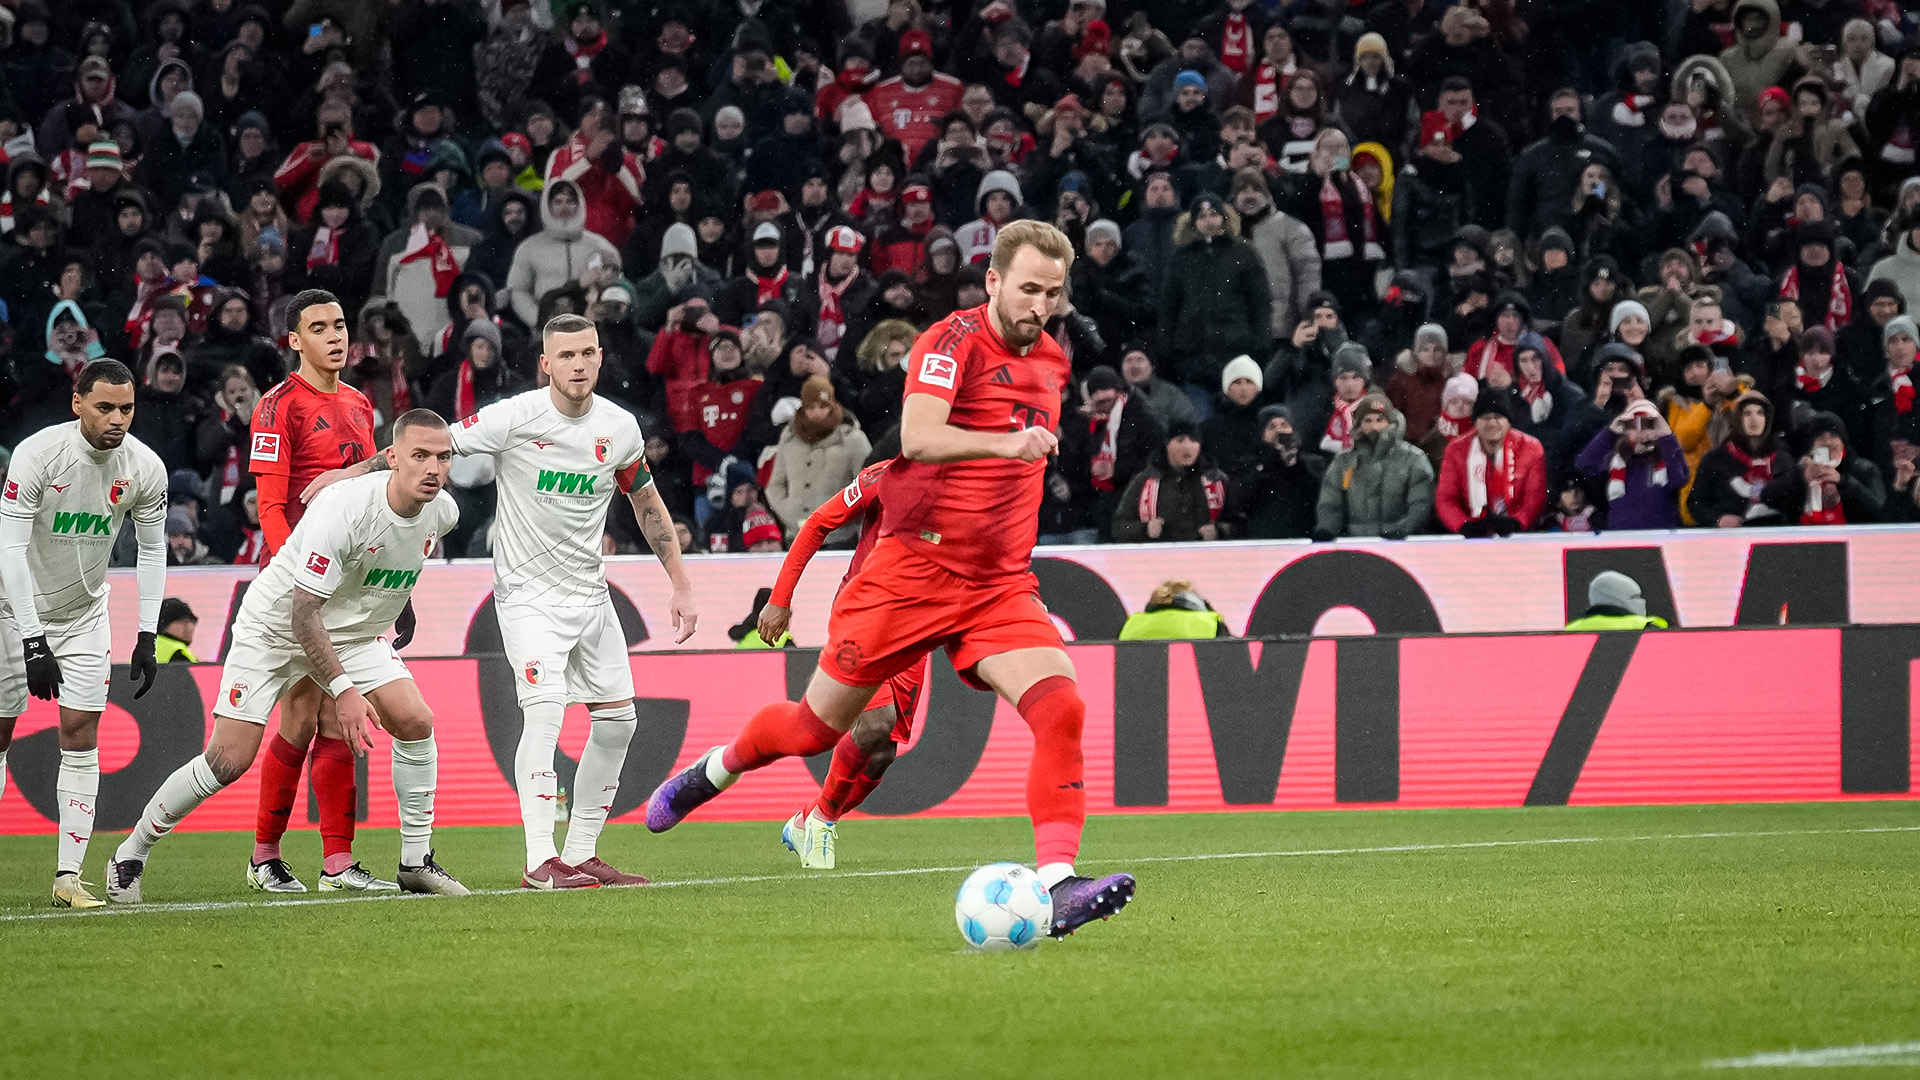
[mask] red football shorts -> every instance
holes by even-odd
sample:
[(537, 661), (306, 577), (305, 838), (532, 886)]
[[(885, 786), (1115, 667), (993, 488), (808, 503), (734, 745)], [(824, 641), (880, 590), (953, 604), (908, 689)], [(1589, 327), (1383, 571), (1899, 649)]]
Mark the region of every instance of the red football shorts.
[(946, 648), (956, 670), (969, 685), (988, 690), (972, 670), (983, 658), (1025, 648), (1065, 648), (1061, 638), (1039, 597), (1037, 581), (1030, 573), (1001, 582), (981, 583), (965, 579), (910, 551), (888, 536), (879, 540), (858, 573), (839, 590), (831, 612), (828, 638), (819, 666), (831, 677), (849, 686), (878, 686), (909, 670), (934, 648)]
[(897, 720), (890, 737), (896, 743), (906, 747), (911, 741), (914, 722), (926, 674), (928, 655), (923, 653), (918, 661), (906, 670), (883, 683), (863, 711), (871, 711), (891, 706), (897, 710)]

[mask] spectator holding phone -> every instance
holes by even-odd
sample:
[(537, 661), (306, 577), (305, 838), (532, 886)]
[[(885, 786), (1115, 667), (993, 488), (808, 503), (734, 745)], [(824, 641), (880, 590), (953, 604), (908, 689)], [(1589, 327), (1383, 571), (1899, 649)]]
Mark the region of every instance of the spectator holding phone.
[(1576, 459), (1576, 469), (1591, 481), (1605, 481), (1608, 529), (1674, 529), (1680, 525), (1679, 498), (1691, 475), (1678, 439), (1653, 402), (1640, 398), (1592, 438)]
[(1808, 445), (1798, 464), (1806, 486), (1805, 502), (1797, 521), (1802, 525), (1864, 524), (1880, 521), (1886, 503), (1886, 489), (1879, 468), (1863, 456), (1853, 453), (1843, 421), (1831, 413), (1815, 412), (1807, 423)]

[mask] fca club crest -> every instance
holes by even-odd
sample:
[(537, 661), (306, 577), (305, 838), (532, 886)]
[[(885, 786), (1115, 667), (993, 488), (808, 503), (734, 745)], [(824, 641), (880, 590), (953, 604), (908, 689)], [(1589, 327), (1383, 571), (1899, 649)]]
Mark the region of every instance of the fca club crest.
[(523, 673), (525, 680), (529, 685), (539, 685), (543, 672), (543, 664), (541, 660), (536, 659), (527, 661)]
[(243, 682), (235, 682), (228, 689), (228, 698), (230, 706), (239, 707), (249, 686)]
[(125, 478), (116, 478), (110, 487), (109, 496), (110, 505), (118, 506), (126, 493), (130, 489), (131, 481)]
[(608, 459), (608, 448), (612, 440), (609, 438), (595, 438), (595, 452), (596, 460), (601, 463), (605, 463)]
[(423, 549), (423, 557), (430, 557), (437, 534), (433, 532), (429, 532), (426, 537)]

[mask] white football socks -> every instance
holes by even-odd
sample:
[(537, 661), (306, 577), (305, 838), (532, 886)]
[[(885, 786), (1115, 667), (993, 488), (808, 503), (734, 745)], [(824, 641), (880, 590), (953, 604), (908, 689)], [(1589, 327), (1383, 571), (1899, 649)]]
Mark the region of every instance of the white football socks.
[(1069, 877), (1074, 876), (1074, 868), (1072, 863), (1054, 863), (1038, 866), (1037, 872), (1042, 884), (1050, 890), (1062, 881)]
[(705, 759), (705, 770), (707, 778), (718, 790), (725, 790), (738, 780), (742, 774), (731, 773), (723, 765), (724, 752), (726, 748), (722, 746), (714, 749)]
[(523, 708), (523, 729), (515, 755), (515, 779), (526, 840), (526, 869), (531, 871), (558, 854), (554, 839), (557, 778), (554, 770), (556, 749), (563, 722), (564, 706), (558, 702), (535, 702)]
[(400, 865), (407, 867), (420, 867), (431, 850), (434, 799), (437, 785), (437, 745), (430, 733), (426, 738), (414, 741), (393, 740), (392, 745), (392, 780), (398, 804), (401, 840)]
[(4, 796), (5, 785), (6, 781), (6, 770), (7, 750), (0, 750), (0, 797)]
[(582, 752), (571, 797), (571, 814), (562, 861), (574, 866), (595, 857), (598, 839), (605, 825), (620, 784), (620, 778), (630, 743), (637, 726), (635, 710), (631, 702), (617, 708), (590, 712), (591, 722), (589, 740)]
[(127, 839), (120, 844), (115, 854), (115, 861), (148, 859), (154, 844), (174, 829), (185, 816), (224, 787), (218, 780), (203, 754), (183, 765), (165, 780), (145, 808), (139, 822)]
[(56, 874), (78, 873), (83, 863), (93, 828), (100, 777), (97, 749), (62, 751), (56, 782), (59, 828)]

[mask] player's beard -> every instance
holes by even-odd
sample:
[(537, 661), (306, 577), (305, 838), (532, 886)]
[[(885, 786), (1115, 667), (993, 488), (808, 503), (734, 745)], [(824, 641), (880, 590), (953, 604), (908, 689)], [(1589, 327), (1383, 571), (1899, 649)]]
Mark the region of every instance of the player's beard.
[(1017, 350), (1024, 351), (1036, 344), (1044, 328), (1044, 323), (1016, 321), (1002, 306), (996, 299), (993, 304), (993, 311), (998, 329), (1009, 346)]

